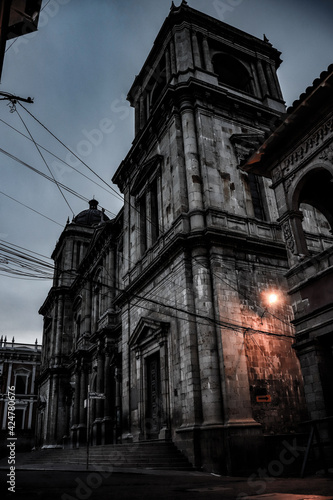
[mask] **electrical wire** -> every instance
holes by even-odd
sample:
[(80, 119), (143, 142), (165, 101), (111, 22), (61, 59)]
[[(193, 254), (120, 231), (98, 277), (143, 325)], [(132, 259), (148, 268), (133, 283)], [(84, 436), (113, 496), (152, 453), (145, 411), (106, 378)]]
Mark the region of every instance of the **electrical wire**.
[(53, 275), (54, 266), (46, 261), (36, 257), (37, 253), (26, 250), (22, 253), (22, 247), (6, 242), (6, 244), (0, 242), (0, 270), (3, 274), (5, 272), (12, 276), (36, 279), (37, 278), (42, 279), (52, 279)]
[[(117, 192), (97, 174), (71, 150), (59, 139), (44, 125), (28, 110), (19, 102), (20, 106), (49, 133), (63, 146), (72, 154), (84, 165), (106, 184), (113, 192)], [(212, 274), (227, 285), (229, 287), (235, 290), (238, 294), (243, 296), (249, 300), (249, 296), (245, 294), (242, 291), (235, 287), (229, 282), (223, 278), (215, 274), (213, 270), (211, 270)], [(288, 326), (290, 326), (286, 321), (280, 318), (270, 311), (265, 311), (276, 319), (282, 322)], [(202, 266), (209, 270), (211, 269), (195, 258), (192, 259)], [(130, 205), (135, 211), (140, 212), (138, 208), (134, 206), (129, 202)], [(154, 223), (146, 216), (146, 221), (152, 224)]]
[[(0, 267), (0, 272), (10, 272), (13, 276), (26, 278), (53, 279), (54, 275), (49, 271), (54, 271), (54, 266), (48, 263), (43, 260), (34, 258), (30, 253), (43, 257), (43, 259), (48, 258), (40, 254), (24, 249), (26, 252), (21, 252), (11, 249), (9, 245), (0, 245), (0, 259), (8, 258), (8, 268)], [(159, 307), (159, 313), (161, 307), (166, 308), (174, 312), (185, 314), (197, 320), (201, 320), (201, 324), (207, 324), (207, 321), (220, 327), (235, 331), (249, 331), (274, 336), (288, 338), (294, 337), (281, 333), (271, 332), (250, 327), (245, 327), (241, 324), (233, 323), (225, 319), (215, 319), (207, 317), (207, 314), (196, 312), (173, 305), (167, 304), (164, 299), (156, 300), (150, 297), (140, 295), (131, 292), (129, 299), (135, 298), (149, 303)], [(107, 283), (103, 283), (89, 279), (90, 282), (96, 285), (111, 289), (115, 289), (120, 293), (127, 295), (125, 291), (117, 287), (112, 286)], [(146, 305), (135, 303), (130, 306), (149, 310), (156, 313), (156, 310), (147, 307)], [(74, 281), (78, 276), (76, 271), (70, 270), (59, 270), (62, 272), (73, 275)], [(9, 266), (14, 264), (19, 267), (15, 269)], [(169, 317), (176, 317), (172, 313), (168, 312)], [(20, 246), (12, 244), (14, 247), (22, 249)]]
[[(140, 209), (131, 203), (131, 201), (125, 199), (108, 183), (98, 174), (72, 150), (52, 132), (36, 117), (24, 106), (23, 106), (21, 102), (17, 102), (37, 123), (41, 126), (54, 138), (68, 151), (77, 159), (90, 171), (95, 175), (106, 185), (111, 189), (113, 195), (119, 199), (125, 204), (127, 204), (139, 214), (140, 214)], [(158, 228), (160, 232), (163, 232), (163, 227), (159, 224), (156, 225), (155, 222), (145, 215), (145, 220), (153, 226)]]
[[(29, 114), (46, 130), (61, 144), (72, 154), (81, 162), (101, 180), (123, 201), (123, 198), (119, 196), (117, 192), (103, 179), (84, 162), (60, 140), (45, 126), (31, 113), (20, 103), (19, 103), (22, 108)], [(248, 299), (248, 295), (244, 294), (239, 288), (236, 289), (233, 285), (223, 278), (218, 276), (212, 270), (212, 273), (216, 275), (215, 276), (226, 284), (231, 288), (237, 291), (237, 293), (243, 296)], [(289, 326), (287, 322), (276, 316), (270, 311), (266, 311), (277, 320), (281, 321)], [(73, 214), (74, 215), (73, 211), (69, 205), (56, 180), (54, 178), (54, 180), (58, 187), (61, 193)], [(42, 157), (45, 163), (45, 160), (37, 146), (33, 138), (31, 138), (38, 150)], [(46, 5), (40, 10), (42, 10), (47, 6), (50, 1), (50, 0), (46, 3)], [(7, 53), (7, 50), (14, 44), (11, 44), (6, 50)], [(203, 267), (207, 267), (201, 263), (199, 264), (203, 266)], [(134, 208), (138, 211), (137, 207), (132, 207)], [(76, 171), (83, 175), (80, 171)], [(20, 116), (21, 120), (23, 119)], [(93, 179), (92, 182), (94, 182)], [(194, 260), (196, 260), (195, 257)]]
[(30, 210), (36, 213), (54, 223), (62, 227), (63, 227), (63, 225), (49, 217), (23, 203), (12, 197), (1, 191), (0, 190), (0, 194), (1, 194), (21, 205)]
[[(52, 152), (48, 149), (44, 147), (37, 142), (36, 142), (39, 147), (67, 166), (71, 168), (71, 169), (91, 182), (108, 193), (111, 194), (109, 190), (100, 184), (96, 182), (96, 181), (65, 161), (61, 158)], [(31, 141), (31, 138), (20, 131), (8, 123), (4, 120), (0, 118), (0, 122), (1, 122), (22, 136), (30, 141)], [(113, 213), (108, 210), (106, 211), (114, 216), (116, 216), (117, 215)]]
[(54, 179), (43, 172), (30, 165), (17, 157), (1, 148), (0, 147), (0, 152), (15, 161), (36, 173), (37, 174), (54, 183), (58, 183), (61, 187), (63, 189), (67, 191), (73, 195), (86, 202), (90, 201), (89, 200), (72, 189), (62, 183), (58, 182), (60, 181), (55, 181)]
[(113, 193), (114, 197), (115, 196), (123, 202), (124, 202), (124, 200), (122, 196), (108, 183), (96, 172), (86, 163), (74, 152), (62, 141), (54, 134), (39, 120), (24, 106), (19, 102), (17, 103), (40, 125), (58, 142), (69, 152), (77, 159), (91, 172), (100, 180), (107, 186), (110, 188)]
[(35, 146), (44, 163), (51, 175), (64, 200), (69, 208), (73, 215), (74, 218), (75, 214), (72, 208), (64, 194), (58, 182), (55, 178), (52, 171), (48, 165), (48, 164), (41, 151), (34, 139), (27, 126), (16, 107), (15, 105), (15, 110), (29, 135)]

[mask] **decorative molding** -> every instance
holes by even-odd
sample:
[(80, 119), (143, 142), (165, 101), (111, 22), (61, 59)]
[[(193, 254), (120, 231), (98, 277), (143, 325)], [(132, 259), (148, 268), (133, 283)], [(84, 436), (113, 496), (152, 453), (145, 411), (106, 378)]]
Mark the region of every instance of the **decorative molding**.
[(283, 174), (282, 170), (280, 166), (278, 166), (273, 170), (272, 175), (272, 180), (274, 184), (278, 182), (283, 178)]
[(282, 223), (282, 229), (287, 249), (290, 250), (294, 255), (296, 252), (296, 246), (290, 222), (290, 220), (289, 219)]
[(163, 159), (162, 155), (157, 154), (149, 160), (145, 162), (141, 165), (137, 167), (137, 172), (134, 178), (131, 183), (130, 190), (130, 195), (136, 195), (144, 185), (146, 181), (150, 179), (150, 177), (154, 175), (162, 163)]
[(239, 165), (241, 165), (258, 149), (264, 138), (264, 134), (259, 132), (258, 133), (248, 134), (233, 134), (230, 138), (230, 142), (232, 143)]
[(319, 156), (319, 158), (325, 161), (329, 161), (329, 162), (333, 163), (333, 144), (330, 144), (328, 147), (323, 150)]
[(128, 343), (132, 348), (140, 349), (141, 346), (145, 345), (150, 342), (156, 341), (158, 338), (158, 343), (164, 338), (168, 331), (169, 327), (169, 323), (163, 321), (159, 321), (151, 319), (146, 317), (142, 317), (139, 322), (129, 340)]
[(294, 173), (290, 176), (284, 181), (285, 191), (288, 192), (296, 176), (296, 173)]
[[(284, 173), (287, 174), (291, 169), (295, 165), (296, 165), (313, 152), (313, 150), (323, 143), (325, 138), (327, 137), (330, 132), (333, 132), (333, 118), (331, 118), (314, 133), (297, 149), (287, 157), (284, 161)], [(328, 150), (332, 151), (332, 145), (324, 151)]]

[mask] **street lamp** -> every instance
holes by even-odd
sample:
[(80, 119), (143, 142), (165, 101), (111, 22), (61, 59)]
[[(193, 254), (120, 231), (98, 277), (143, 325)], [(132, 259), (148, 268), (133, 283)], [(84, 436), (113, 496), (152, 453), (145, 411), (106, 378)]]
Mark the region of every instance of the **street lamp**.
[(267, 298), (267, 299), (269, 305), (273, 305), (277, 303), (278, 301), (278, 297), (277, 293), (272, 292), (271, 294), (270, 292)]
[(262, 319), (267, 311), (268, 312), (272, 309), (274, 310), (276, 307), (283, 303), (283, 297), (281, 291), (277, 289), (270, 289), (263, 292), (262, 291), (261, 298), (264, 307), (260, 316), (262, 321)]
[(266, 309), (269, 307), (277, 306), (283, 302), (283, 299), (281, 291), (277, 289), (272, 288), (265, 291), (261, 294), (263, 304), (264, 304)]

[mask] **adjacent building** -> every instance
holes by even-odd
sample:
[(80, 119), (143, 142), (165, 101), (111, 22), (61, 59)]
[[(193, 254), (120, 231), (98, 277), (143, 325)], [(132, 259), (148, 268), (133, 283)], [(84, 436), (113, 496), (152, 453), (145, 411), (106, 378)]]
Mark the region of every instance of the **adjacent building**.
[[(295, 338), (295, 348), (301, 363), (304, 382), (307, 406), (312, 427), (316, 426), (328, 457), (333, 458), (333, 351), (333, 335), (332, 331), (333, 315), (333, 249), (332, 244), (333, 210), (333, 96), (332, 88), (333, 78), (333, 65), (331, 65), (295, 102), (274, 132), (260, 147), (242, 167), (246, 171), (272, 179), (272, 187), (275, 192), (279, 214), (279, 221), (283, 230), (287, 249), (289, 269), (286, 274), (290, 296), (294, 314)], [(313, 215), (311, 225), (308, 217), (309, 213)]]
[(14, 337), (10, 343), (2, 336), (0, 342), (0, 401), (1, 445), (5, 448), (5, 444), (6, 440), (9, 436), (9, 428), (14, 421), (8, 421), (8, 410), (9, 392), (15, 395), (15, 416), (13, 429), (17, 438), (17, 451), (25, 449), (31, 450), (35, 444), (35, 424), (37, 412), (37, 391), (36, 380), (39, 376), (41, 359), (41, 347), (38, 343), (32, 344), (15, 343)]
[[(307, 418), (301, 369), (294, 345), (293, 314), (286, 275), (289, 269), (289, 246), (285, 226), (278, 222), (280, 214), (270, 179), (239, 166), (268, 136), (286, 111), (276, 72), (281, 62), (280, 54), (266, 39), (261, 40), (191, 8), (183, 1), (179, 8), (173, 4), (142, 69), (130, 89), (128, 98), (135, 112), (135, 136), (131, 149), (112, 179), (124, 196), (124, 205), (117, 217), (109, 221), (95, 199), (65, 227), (52, 255), (55, 265), (53, 285), (40, 311), (44, 318), (42, 366), (39, 384), (38, 442), (40, 446), (60, 446), (66, 439), (74, 448), (86, 444), (88, 419), (91, 423), (88, 435), (93, 445), (144, 440), (172, 440), (187, 456), (193, 465), (215, 472), (241, 473), (253, 469), (264, 461), (266, 448), (281, 450), (281, 441), (295, 436), (300, 421)], [(332, 235), (319, 235), (324, 224), (310, 207), (304, 217), (309, 239), (321, 245), (331, 245)], [(105, 399), (91, 399), (89, 420), (85, 402), (90, 392), (105, 394)]]

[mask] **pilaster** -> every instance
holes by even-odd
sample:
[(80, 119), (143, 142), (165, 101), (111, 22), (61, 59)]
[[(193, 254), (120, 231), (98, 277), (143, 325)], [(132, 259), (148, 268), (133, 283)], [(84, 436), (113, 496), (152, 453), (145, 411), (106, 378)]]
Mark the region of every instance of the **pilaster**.
[(190, 222), (192, 230), (204, 228), (204, 218), (202, 213), (203, 207), (202, 184), (199, 156), (197, 141), (197, 132), (194, 111), (190, 102), (186, 101), (182, 103), (181, 110), (181, 115), (183, 139), (185, 159), (185, 165), (187, 186), (188, 204), (190, 215)]

